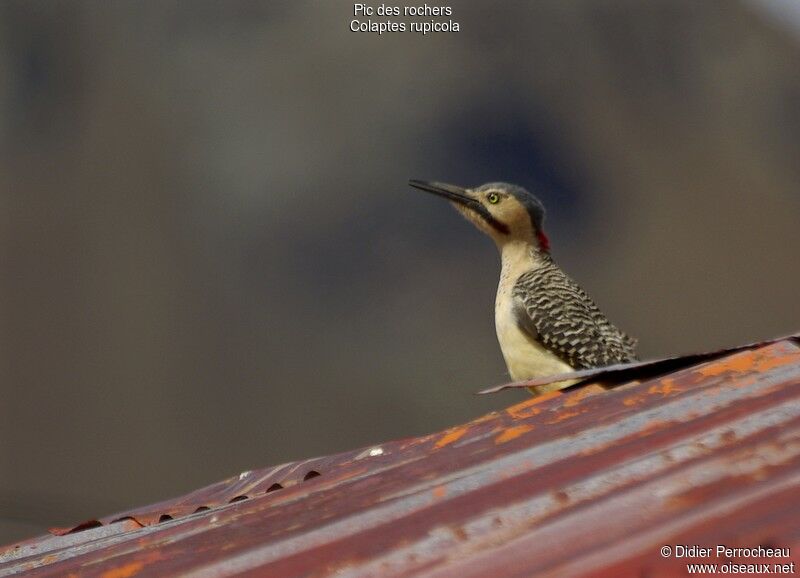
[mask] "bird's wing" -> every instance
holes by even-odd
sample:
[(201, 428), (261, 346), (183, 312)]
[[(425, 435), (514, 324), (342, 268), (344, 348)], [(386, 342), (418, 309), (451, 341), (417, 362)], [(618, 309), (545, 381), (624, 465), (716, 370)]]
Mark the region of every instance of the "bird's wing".
[(519, 325), (555, 354), (575, 369), (583, 369), (633, 361), (637, 359), (635, 350), (637, 342), (612, 325), (586, 293), (560, 269), (554, 263), (548, 263), (520, 276), (514, 287), (515, 309)]

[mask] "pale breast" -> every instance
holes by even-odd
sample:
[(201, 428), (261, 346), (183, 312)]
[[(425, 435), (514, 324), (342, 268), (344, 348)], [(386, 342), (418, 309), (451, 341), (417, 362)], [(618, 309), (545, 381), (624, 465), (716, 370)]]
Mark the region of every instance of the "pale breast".
[(569, 372), (573, 369), (558, 357), (536, 341), (533, 337), (520, 328), (516, 315), (512, 288), (515, 280), (501, 277), (501, 281), (498, 290), (495, 307), (495, 320), (497, 337), (511, 378), (517, 381)]

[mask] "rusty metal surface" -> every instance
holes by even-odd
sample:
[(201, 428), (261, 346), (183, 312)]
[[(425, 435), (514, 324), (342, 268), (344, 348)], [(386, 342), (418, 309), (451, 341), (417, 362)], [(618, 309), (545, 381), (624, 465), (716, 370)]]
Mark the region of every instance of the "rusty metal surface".
[(728, 353), (655, 378), (625, 373), (604, 376), (606, 380), (624, 376), (624, 383), (607, 392), (593, 385), (544, 395), (437, 434), (382, 444), (376, 447), (244, 473), (181, 498), (84, 524), (68, 533), (37, 538), (0, 550), (0, 577), (22, 572), (32, 576), (231, 576), (451, 576), (468, 577), (589, 576), (685, 576), (687, 560), (661, 557), (660, 546), (680, 544), (781, 547), (800, 548), (800, 345), (793, 337)]
[(478, 394), (488, 394), (495, 393), (508, 389), (524, 389), (552, 384), (562, 381), (581, 380), (573, 388), (590, 379), (597, 381), (606, 378), (612, 378), (619, 383), (629, 376), (640, 380), (644, 376), (651, 375), (688, 367), (697, 363), (717, 358), (726, 354), (761, 347), (768, 344), (786, 340), (792, 341), (800, 338), (800, 334), (792, 334), (783, 337), (739, 346), (700, 353), (692, 353), (684, 355), (668, 357), (587, 369), (527, 380), (507, 383), (495, 386), (479, 391)]

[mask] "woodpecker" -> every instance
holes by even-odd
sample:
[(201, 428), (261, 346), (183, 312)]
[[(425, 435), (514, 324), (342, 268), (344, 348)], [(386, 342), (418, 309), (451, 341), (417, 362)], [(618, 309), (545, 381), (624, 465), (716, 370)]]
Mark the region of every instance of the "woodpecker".
[[(635, 361), (637, 341), (616, 328), (599, 309), (582, 288), (555, 263), (550, 253), (549, 241), (543, 230), (544, 208), (539, 199), (522, 187), (506, 183), (488, 183), (472, 189), (436, 182), (410, 180), (411, 186), (446, 198), (466, 219), (494, 240), (500, 252), (502, 265), (495, 303), (495, 323), (497, 336), (511, 379), (518, 381), (550, 376), (578, 370)], [(565, 388), (576, 381), (562, 381), (530, 391), (535, 394)]]

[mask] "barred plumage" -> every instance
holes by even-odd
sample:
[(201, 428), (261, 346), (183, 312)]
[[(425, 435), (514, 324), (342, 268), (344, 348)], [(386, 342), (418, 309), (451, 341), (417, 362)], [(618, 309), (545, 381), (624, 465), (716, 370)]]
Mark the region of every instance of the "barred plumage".
[[(502, 266), (495, 303), (495, 325), (498, 341), (511, 378), (518, 381), (563, 374), (576, 370), (636, 361), (636, 341), (613, 326), (583, 290), (554, 263), (550, 255), (550, 243), (544, 231), (544, 207), (537, 197), (522, 187), (502, 182), (488, 183), (472, 189), (442, 183), (410, 180), (412, 186), (448, 199), (463, 216), (495, 241), (501, 255)], [(567, 379), (531, 389), (534, 394), (570, 387), (576, 380)]]
[(605, 316), (586, 293), (548, 257), (533, 269), (521, 275), (514, 285), (513, 294), (518, 322), (535, 339), (575, 369), (583, 369), (633, 361), (637, 359), (635, 350), (637, 341), (616, 328)]

